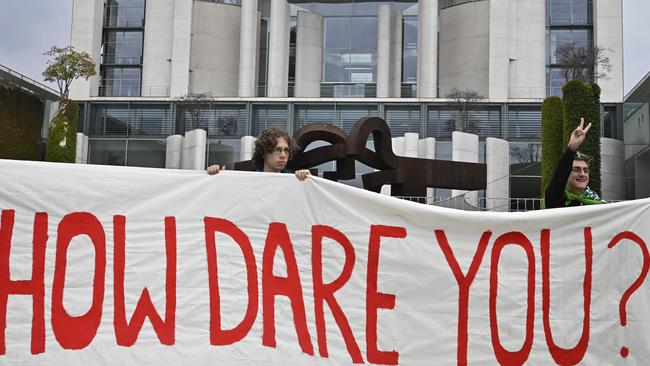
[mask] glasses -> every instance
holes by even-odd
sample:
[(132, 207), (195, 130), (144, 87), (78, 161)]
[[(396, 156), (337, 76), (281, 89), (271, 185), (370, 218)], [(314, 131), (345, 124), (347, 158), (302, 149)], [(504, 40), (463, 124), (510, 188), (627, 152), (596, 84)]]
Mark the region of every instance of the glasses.
[(578, 174), (581, 172), (583, 172), (585, 174), (589, 174), (589, 168), (587, 167), (582, 168), (580, 167), (572, 167), (572, 172)]
[(279, 154), (284, 153), (288, 155), (289, 155), (290, 151), (291, 150), (287, 147), (283, 148), (281, 147), (277, 147), (273, 149), (272, 148), (272, 152), (276, 154)]

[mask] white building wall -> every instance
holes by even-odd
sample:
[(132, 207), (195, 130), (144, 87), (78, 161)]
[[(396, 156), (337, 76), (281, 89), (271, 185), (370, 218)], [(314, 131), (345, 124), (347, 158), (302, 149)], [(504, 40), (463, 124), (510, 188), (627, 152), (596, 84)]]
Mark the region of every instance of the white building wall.
[(449, 7), (440, 11), (440, 24), (439, 85), (439, 97), (443, 97), (449, 94), (454, 88), (460, 90), (473, 90), (484, 96), (488, 95), (489, 45), (489, 1), (477, 1)]
[(145, 25), (143, 51), (143, 60), (141, 88), (141, 96), (170, 96), (171, 69), (174, 61), (173, 54), (174, 27), (169, 26), (174, 23), (175, 14), (174, 13), (174, 0), (158, 0), (155, 6), (147, 6), (145, 16)]
[(650, 144), (650, 106), (647, 102), (639, 108), (634, 114), (626, 119), (624, 127), (624, 139), (626, 146), (626, 151), (625, 156), (626, 160), (630, 158), (644, 149)]
[[(612, 68), (611, 72), (607, 72), (607, 77), (599, 79), (598, 83), (601, 88), (601, 103), (623, 103), (623, 39), (622, 0), (601, 0), (593, 2), (594, 26), (594, 44), (606, 50), (604, 55), (609, 57)], [(601, 66), (598, 71), (603, 71)]]
[(600, 141), (601, 145), (601, 190), (603, 199), (608, 200), (624, 200), (626, 195), (625, 188), (625, 174), (624, 170), (625, 164), (625, 145), (623, 141), (614, 139), (601, 137)]
[(259, 29), (260, 19), (258, 11), (258, 0), (250, 0), (242, 2), (241, 8), (239, 60), (239, 73), (238, 96), (243, 97), (252, 97), (256, 96), (258, 56), (259, 50)]
[[(452, 161), (458, 161), (478, 163), (479, 154), (478, 150), (479, 146), (478, 135), (458, 131), (454, 131), (452, 134)], [(454, 197), (465, 194), (465, 201), (473, 206), (478, 206), (478, 191), (472, 191), (470, 192), (462, 190), (452, 190), (450, 194)]]
[(321, 15), (309, 12), (299, 11), (298, 16), (296, 50), (295, 87), (294, 96), (299, 97), (320, 97), (320, 87), (322, 71), (323, 39), (323, 18)]
[(74, 100), (87, 99), (92, 96), (98, 96), (98, 91), (100, 78), (101, 46), (103, 13), (104, 9), (102, 1), (90, 0), (75, 0), (73, 3), (72, 23), (70, 44), (78, 51), (84, 51), (88, 53), (96, 66), (96, 75), (87, 80), (83, 78), (78, 79), (73, 82), (70, 87), (69, 97)]
[(487, 169), (486, 206), (487, 210), (509, 212), (510, 180), (510, 175), (509, 171), (510, 165), (509, 142), (505, 140), (488, 137), (486, 140), (486, 154), (485, 156)]
[(437, 96), (438, 64), (437, 58), (438, 54), (438, 0), (418, 0), (418, 21), (417, 76), (417, 96), (423, 98), (434, 98)]
[(192, 0), (174, 0), (174, 18), (172, 26), (173, 28), (172, 51), (172, 59), (170, 87), (170, 97), (174, 98), (188, 94), (189, 90), (190, 59), (191, 41), (192, 17)]
[(271, 15), (269, 29), (269, 48), (267, 92), (268, 97), (288, 97), (288, 71), (289, 49), (289, 13), (290, 7), (286, 0), (271, 0)]
[(546, 97), (546, 42), (545, 31), (546, 25), (545, 14), (545, 0), (510, 0), (507, 7), (508, 37), (508, 57), (509, 63), (508, 74), (509, 86), (508, 95), (509, 99), (531, 99), (535, 98), (542, 99)]
[(191, 52), (190, 65), (190, 89), (192, 94), (206, 94), (214, 96), (237, 96), (239, 89), (239, 59), (241, 7), (226, 4), (197, 1), (194, 4), (192, 23)]

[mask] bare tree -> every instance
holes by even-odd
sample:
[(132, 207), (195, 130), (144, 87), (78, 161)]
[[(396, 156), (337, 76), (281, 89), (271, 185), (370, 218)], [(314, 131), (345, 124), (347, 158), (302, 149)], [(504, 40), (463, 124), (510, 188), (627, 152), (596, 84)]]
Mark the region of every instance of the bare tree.
[(479, 132), (476, 130), (480, 129), (475, 120), (472, 119), (470, 112), (474, 110), (478, 102), (485, 98), (475, 90), (459, 90), (454, 87), (446, 97), (452, 99), (452, 105), (455, 107), (457, 115), (455, 120), (451, 120), (449, 128), (452, 130), (472, 133)]
[(189, 113), (191, 121), (191, 129), (196, 129), (202, 127), (202, 120), (206, 112), (209, 107), (209, 103), (211, 99), (208, 95), (204, 93), (198, 94), (188, 94), (183, 96), (178, 99), (180, 104), (187, 113)]
[(527, 146), (513, 146), (510, 153), (511, 157), (514, 158), (517, 163), (534, 163), (540, 161), (540, 156), (541, 144), (537, 143), (528, 143)]
[(609, 58), (604, 53), (610, 50), (596, 46), (580, 46), (573, 41), (556, 49), (557, 63), (565, 67), (565, 77), (566, 81), (577, 80), (588, 82), (597, 82), (599, 78), (605, 78), (609, 72), (613, 69)]

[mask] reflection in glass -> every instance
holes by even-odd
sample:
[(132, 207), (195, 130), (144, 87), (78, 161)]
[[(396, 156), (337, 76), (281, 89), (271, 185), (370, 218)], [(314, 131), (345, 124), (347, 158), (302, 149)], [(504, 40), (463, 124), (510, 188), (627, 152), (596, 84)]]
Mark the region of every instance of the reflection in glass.
[(234, 163), (240, 160), (241, 141), (238, 139), (222, 139), (216, 140), (212, 139), (208, 141), (208, 149), (206, 165), (217, 164), (224, 166), (224, 165), (229, 169), (234, 169)]
[(125, 166), (125, 160), (126, 140), (103, 140), (89, 139), (89, 154), (88, 163), (93, 164), (112, 165)]
[(166, 148), (166, 140), (127, 140), (127, 166), (162, 168), (165, 168)]

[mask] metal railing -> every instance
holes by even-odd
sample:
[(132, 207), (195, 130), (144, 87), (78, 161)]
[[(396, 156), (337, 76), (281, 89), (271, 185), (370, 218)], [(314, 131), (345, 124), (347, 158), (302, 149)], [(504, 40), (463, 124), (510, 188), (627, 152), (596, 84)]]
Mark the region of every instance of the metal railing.
[(491, 198), (479, 197), (477, 202), (471, 202), (466, 200), (464, 196), (448, 197), (433, 197), (411, 196), (395, 196), (398, 198), (423, 204), (462, 210), (475, 211), (521, 212), (541, 209), (541, 198)]

